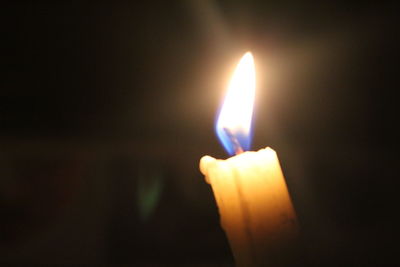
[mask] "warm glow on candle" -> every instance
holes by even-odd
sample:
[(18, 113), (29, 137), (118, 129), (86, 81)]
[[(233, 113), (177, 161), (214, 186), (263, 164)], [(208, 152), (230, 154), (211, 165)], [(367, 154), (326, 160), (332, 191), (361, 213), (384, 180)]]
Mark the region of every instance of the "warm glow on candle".
[(217, 121), (216, 128), (217, 134), (224, 147), (231, 155), (235, 154), (237, 148), (235, 146), (232, 141), (232, 137), (236, 140), (242, 149), (249, 150), (251, 141), (251, 125), (254, 101), (255, 93), (255, 70), (253, 57), (251, 53), (247, 51), (238, 64), (229, 84), (227, 93)]

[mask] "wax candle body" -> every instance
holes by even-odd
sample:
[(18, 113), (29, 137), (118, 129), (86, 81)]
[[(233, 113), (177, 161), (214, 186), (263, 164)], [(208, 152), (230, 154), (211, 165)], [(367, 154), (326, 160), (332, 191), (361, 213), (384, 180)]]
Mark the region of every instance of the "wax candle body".
[(275, 151), (267, 147), (256, 152), (247, 152), (237, 155), (226, 160), (218, 160), (208, 156), (203, 157), (200, 162), (200, 170), (206, 177), (206, 181), (211, 185), (219, 210), (222, 226), (226, 233), (237, 265), (242, 266), (265, 266), (270, 256), (288, 244), (297, 236), (297, 226), (296, 217), (279, 162)]

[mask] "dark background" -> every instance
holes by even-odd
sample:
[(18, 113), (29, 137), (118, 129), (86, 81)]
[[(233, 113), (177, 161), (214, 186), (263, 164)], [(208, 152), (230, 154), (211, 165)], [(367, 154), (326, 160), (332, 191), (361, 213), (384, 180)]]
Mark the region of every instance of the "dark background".
[(171, 264), (231, 265), (233, 261), (227, 242), (218, 222), (218, 214), (211, 190), (198, 170), (198, 160), (206, 154), (221, 158), (227, 157), (214, 134), (214, 120), (230, 74), (244, 52), (251, 50), (255, 58), (258, 88), (255, 112), (253, 150), (269, 146), (277, 150), (302, 228), (302, 243), (299, 248), (305, 265), (327, 266), (352, 265), (380, 266), (397, 262), (398, 234), (397, 176), (394, 170), (399, 162), (395, 147), (398, 137), (395, 129), (398, 121), (395, 92), (398, 88), (395, 60), (398, 51), (394, 6), (386, 4), (318, 3), (267, 1), (198, 1), (139, 2), (127, 1), (94, 3), (87, 1), (19, 4), (10, 2), (1, 9), (1, 53), (2, 75), (0, 93), (0, 263), (88, 263)]

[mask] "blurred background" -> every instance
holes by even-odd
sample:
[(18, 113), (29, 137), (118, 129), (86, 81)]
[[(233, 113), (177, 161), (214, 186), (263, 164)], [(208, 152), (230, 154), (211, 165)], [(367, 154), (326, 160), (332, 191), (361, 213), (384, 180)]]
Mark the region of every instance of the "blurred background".
[(398, 86), (395, 62), (398, 46), (394, 7), (388, 4), (318, 2), (244, 1), (187, 0), (183, 1), (152, 1), (144, 3), (133, 1), (104, 2), (76, 1), (46, 3), (36, 2), (21, 4), (8, 1), (0, 12), (2, 75), (0, 93), (0, 263), (70, 264), (74, 263), (152, 265), (176, 264), (213, 266), (233, 264), (233, 258), (219, 222), (218, 213), (211, 190), (198, 169), (199, 158), (207, 154), (219, 158), (228, 157), (214, 134), (214, 122), (230, 76), (243, 52), (253, 51), (257, 74), (257, 91), (255, 109), (253, 151), (269, 145), (277, 151), (302, 229), (301, 256), (305, 266), (369, 265), (374, 266), (397, 262), (398, 232), (397, 178), (394, 168), (400, 162), (394, 146), (398, 140), (395, 90)]

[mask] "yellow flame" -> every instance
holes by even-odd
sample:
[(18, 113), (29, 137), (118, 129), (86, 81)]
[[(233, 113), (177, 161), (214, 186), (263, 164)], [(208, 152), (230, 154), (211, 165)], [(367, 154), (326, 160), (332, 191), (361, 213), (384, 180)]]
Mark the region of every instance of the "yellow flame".
[(249, 134), (251, 128), (251, 124), (253, 109), (255, 94), (255, 70), (253, 57), (251, 53), (247, 51), (238, 64), (230, 81), (227, 92), (217, 123), (217, 128), (222, 129), (227, 128), (233, 133), (240, 132), (244, 134)]

